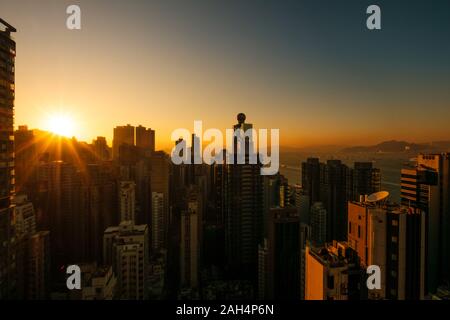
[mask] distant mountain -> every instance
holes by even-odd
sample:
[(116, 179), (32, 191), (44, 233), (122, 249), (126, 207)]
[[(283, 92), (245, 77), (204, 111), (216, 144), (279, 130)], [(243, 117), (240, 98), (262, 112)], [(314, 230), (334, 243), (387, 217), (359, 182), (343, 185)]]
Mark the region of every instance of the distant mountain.
[(280, 146), (280, 152), (287, 153), (334, 153), (339, 152), (342, 150), (343, 146), (333, 145), (317, 145), (317, 146), (295, 147), (284, 146)]
[(385, 153), (402, 152), (411, 152), (415, 153), (422, 152), (441, 152), (450, 150), (450, 141), (440, 141), (428, 143), (414, 143), (403, 141), (390, 140), (392, 141), (386, 141), (375, 145), (369, 146), (360, 146), (350, 147), (342, 149), (342, 152), (352, 153), (371, 152), (381, 152)]

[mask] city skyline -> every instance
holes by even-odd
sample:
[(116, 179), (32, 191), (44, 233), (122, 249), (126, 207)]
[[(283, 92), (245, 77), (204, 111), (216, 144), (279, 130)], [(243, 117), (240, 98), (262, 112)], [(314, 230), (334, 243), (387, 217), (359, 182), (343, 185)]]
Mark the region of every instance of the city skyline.
[[(63, 129), (80, 140), (90, 141), (97, 136), (105, 136), (111, 145), (113, 127), (129, 123), (154, 128), (158, 133), (156, 140), (157, 149), (171, 149), (170, 135), (173, 130), (188, 126), (195, 120), (202, 120), (206, 126), (223, 130), (229, 127), (226, 120), (241, 112), (251, 115), (251, 121), (262, 128), (280, 128), (280, 146), (302, 147), (322, 145), (368, 145), (387, 140), (403, 140), (411, 142), (427, 142), (447, 139), (450, 133), (445, 120), (450, 116), (448, 106), (449, 65), (446, 58), (450, 53), (450, 47), (444, 39), (450, 28), (447, 2), (435, 2), (433, 11), (423, 2), (381, 2), (383, 28), (378, 32), (369, 32), (365, 27), (367, 1), (361, 1), (350, 4), (326, 3), (326, 10), (308, 1), (301, 2), (268, 3), (252, 12), (252, 4), (233, 2), (226, 4), (191, 4), (134, 1), (131, 6), (115, 1), (78, 1), (82, 11), (82, 30), (68, 30), (65, 26), (67, 1), (23, 1), (2, 4), (2, 16), (19, 30), (14, 36), (19, 44), (16, 75), (16, 125), (27, 124), (30, 128), (49, 129), (53, 123), (69, 118)], [(434, 23), (413, 23), (419, 18)]]
[[(76, 5), (55, 0), (23, 0), (20, 5), (8, 3), (0, 21), (0, 300), (112, 300), (177, 301), (176, 315), (220, 313), (216, 307), (190, 307), (191, 301), (213, 301), (230, 315), (274, 314), (277, 301), (324, 300), (450, 300), (450, 137), (449, 117), (450, 43), (442, 41), (450, 29), (450, 5), (439, 1), (432, 11), (424, 2), (381, 2), (366, 9), (368, 1), (320, 6), (309, 1), (263, 2), (208, 2), (188, 3), (175, 1), (133, 2), (82, 0)], [(364, 23), (371, 8), (383, 16), (374, 29)], [(68, 21), (62, 26), (72, 9), (80, 30)], [(408, 19), (425, 17), (416, 29)]]

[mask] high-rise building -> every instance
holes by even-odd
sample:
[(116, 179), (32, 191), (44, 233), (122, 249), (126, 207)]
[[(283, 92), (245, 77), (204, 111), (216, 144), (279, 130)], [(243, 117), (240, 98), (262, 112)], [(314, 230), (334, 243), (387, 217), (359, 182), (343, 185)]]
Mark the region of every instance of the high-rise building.
[(426, 271), (425, 266), (426, 257), (425, 214), (421, 209), (381, 203), (364, 201), (366, 202), (350, 202), (348, 212), (348, 242), (349, 246), (357, 252), (362, 267), (366, 268), (371, 265), (376, 265), (380, 267), (381, 275), (381, 289), (368, 290), (369, 299), (423, 299), (426, 293), (425, 280)]
[(136, 195), (135, 184), (133, 181), (121, 181), (119, 188), (119, 194), (120, 216), (121, 221), (131, 221), (135, 222), (135, 199)]
[(303, 223), (309, 224), (310, 222), (310, 208), (309, 197), (306, 191), (299, 185), (296, 185), (292, 188), (294, 188), (295, 196), (295, 206), (297, 207), (302, 224)]
[(14, 298), (16, 287), (16, 269), (15, 256), (13, 219), (14, 205), (11, 203), (14, 196), (14, 138), (13, 132), (14, 110), (15, 84), (15, 67), (16, 45), (10, 34), (17, 30), (0, 18), (0, 242), (2, 245), (0, 247), (0, 299)]
[(92, 146), (94, 154), (97, 160), (101, 161), (105, 161), (110, 159), (111, 154), (110, 149), (107, 144), (106, 138), (104, 137), (99, 136), (92, 142)]
[(104, 243), (103, 252), (105, 265), (113, 265), (113, 271), (116, 275), (118, 280), (118, 298), (128, 300), (142, 300), (147, 298), (147, 290), (146, 285), (148, 273), (148, 229), (147, 225), (134, 225), (132, 221), (122, 221), (118, 227), (111, 227), (106, 229), (104, 235)]
[(38, 151), (36, 145), (35, 136), (32, 130), (28, 130), (28, 126), (21, 126), (14, 132), (15, 164), (15, 170), (16, 192), (30, 194), (35, 183), (35, 169), (38, 162)]
[[(254, 142), (251, 135), (247, 135), (239, 144), (236, 136), (234, 140), (234, 151), (232, 155), (233, 163), (227, 163), (226, 176), (226, 200), (225, 229), (226, 257), (228, 270), (230, 275), (251, 281), (256, 285), (257, 279), (258, 257), (258, 245), (262, 242), (263, 236), (263, 213), (264, 209), (263, 192), (263, 179), (260, 173), (261, 164), (251, 164), (249, 151), (253, 146)], [(246, 123), (246, 116), (242, 113), (237, 116), (238, 123), (234, 127), (235, 132), (241, 129), (248, 134), (248, 129), (252, 129), (252, 124)], [(238, 145), (244, 157), (244, 164), (238, 164)]]
[(272, 299), (286, 299), (293, 300), (300, 299), (300, 224), (300, 220), (296, 208), (292, 206), (281, 208), (274, 208), (270, 209), (268, 219), (267, 264), (266, 274), (267, 278), (266, 293), (265, 298)]
[(151, 172), (150, 176), (151, 182), (151, 208), (152, 206), (151, 219), (152, 223), (151, 225), (152, 245), (151, 243), (152, 250), (156, 251), (167, 248), (168, 227), (170, 223), (169, 208), (169, 187), (170, 161), (167, 154), (162, 151), (158, 151), (153, 154), (151, 160)]
[(202, 226), (201, 216), (202, 206), (200, 194), (198, 188), (192, 187), (188, 190), (187, 197), (187, 209), (182, 211), (181, 220), (180, 257), (180, 274), (181, 286), (194, 289), (198, 287), (201, 252), (201, 244), (200, 242)]
[(50, 235), (49, 231), (39, 231), (32, 234), (27, 241), (24, 262), (25, 264), (24, 268), (25, 286), (25, 297), (30, 300), (42, 300), (47, 299), (50, 291)]
[(268, 261), (268, 242), (267, 238), (264, 238), (262, 243), (258, 245), (258, 299), (264, 300), (268, 298), (269, 289), (268, 286), (268, 279), (271, 275), (269, 274)]
[(401, 178), (401, 204), (424, 210), (426, 217), (427, 264), (426, 280), (428, 293), (435, 293), (439, 286), (450, 281), (450, 234), (450, 153), (445, 153), (441, 154), (418, 154), (416, 167), (412, 168), (403, 168)]
[(305, 191), (309, 197), (309, 201), (310, 205), (316, 202), (320, 201), (320, 163), (318, 158), (308, 158), (307, 161), (302, 163), (302, 186)]
[(19, 296), (26, 299), (33, 300), (40, 300), (48, 298), (50, 286), (50, 240), (48, 231), (41, 231), (37, 232), (36, 221), (36, 216), (33, 204), (29, 201), (27, 195), (16, 195), (13, 200), (14, 208), (15, 233), (16, 251), (16, 264), (18, 275), (17, 283)]
[(313, 245), (320, 246), (324, 245), (327, 239), (327, 212), (325, 208), (321, 202), (317, 202), (312, 205), (310, 213), (310, 222), (311, 230), (310, 239)]
[(152, 209), (151, 232), (151, 246), (153, 251), (156, 252), (164, 247), (165, 243), (165, 227), (164, 220), (165, 222), (164, 211), (164, 194), (157, 192), (152, 192)]
[(140, 125), (135, 129), (136, 131), (136, 147), (140, 148), (144, 150), (146, 154), (151, 155), (155, 150), (155, 131), (150, 128), (146, 128)]
[(87, 224), (85, 238), (86, 249), (85, 252), (85, 261), (100, 261), (103, 244), (103, 235), (104, 231), (107, 227), (117, 225), (118, 223), (117, 213), (120, 209), (118, 195), (116, 179), (115, 175), (111, 171), (109, 166), (104, 162), (92, 164), (86, 164), (85, 173), (83, 179), (83, 195), (82, 199), (85, 204), (83, 211), (86, 213)]
[(36, 231), (36, 218), (33, 204), (28, 199), (27, 195), (16, 195), (12, 202), (15, 204), (14, 210), (15, 226), (16, 235), (19, 237), (25, 234), (34, 234)]
[(307, 244), (309, 244), (311, 230), (310, 225), (302, 222), (300, 224), (300, 299), (305, 300), (306, 273), (306, 252)]
[(20, 287), (20, 293), (22, 297), (31, 300), (40, 300), (48, 298), (50, 286), (50, 239), (48, 231), (36, 231), (36, 217), (33, 205), (28, 199), (26, 195), (17, 195), (13, 201), (15, 205), (14, 210), (14, 215), (16, 231), (16, 240), (18, 250), (16, 254), (18, 271), (20, 272), (18, 283)]
[(374, 168), (372, 162), (355, 162), (353, 170), (352, 178), (353, 182), (352, 181), (353, 188), (352, 195), (353, 193), (352, 200), (350, 197), (348, 200), (358, 201), (360, 196), (369, 195), (373, 193), (377, 192), (381, 190), (381, 176), (380, 169)]
[(43, 214), (44, 218), (43, 226), (50, 231), (51, 237), (51, 244), (52, 270), (58, 270), (61, 266), (82, 261), (86, 258), (87, 238), (89, 223), (87, 205), (87, 199), (83, 183), (83, 176), (79, 170), (73, 165), (62, 161), (54, 161), (40, 164), (38, 168), (38, 182), (39, 204), (35, 204)]
[(126, 144), (124, 145), (134, 146), (135, 144), (135, 127), (128, 124), (129, 125), (115, 127), (113, 133), (113, 159), (115, 160), (119, 159), (119, 150), (120, 146)]
[(311, 206), (316, 202), (322, 202), (327, 212), (327, 224), (326, 241), (330, 242), (334, 240), (342, 241), (346, 240), (347, 230), (347, 201), (359, 199), (360, 195), (368, 195), (380, 190), (380, 170), (373, 167), (372, 162), (355, 162), (354, 168), (350, 168), (344, 164), (339, 160), (329, 160), (325, 163), (320, 163), (318, 158), (308, 158), (307, 161), (302, 163), (302, 185), (305, 191), (309, 196)]
[(327, 212), (327, 226), (326, 237), (328, 242), (335, 240), (342, 241), (346, 240), (347, 230), (347, 212), (348, 184), (349, 169), (346, 165), (342, 164), (340, 160), (328, 160), (326, 164), (320, 163), (320, 198)]

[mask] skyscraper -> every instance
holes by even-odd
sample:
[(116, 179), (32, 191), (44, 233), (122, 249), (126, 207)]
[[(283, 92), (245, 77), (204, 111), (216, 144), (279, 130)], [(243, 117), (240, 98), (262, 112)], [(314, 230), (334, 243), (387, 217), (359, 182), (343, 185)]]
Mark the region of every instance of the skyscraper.
[(439, 285), (450, 281), (450, 258), (448, 253), (450, 252), (450, 153), (444, 153), (440, 154), (418, 154), (416, 168), (403, 168), (401, 179), (401, 200), (402, 204), (421, 209), (426, 213), (427, 255), (427, 277), (426, 282), (429, 293), (435, 293)]
[(273, 208), (269, 210), (267, 253), (267, 291), (266, 298), (273, 299), (286, 299), (293, 300), (300, 299), (300, 290), (301, 284), (300, 273), (301, 269), (300, 260), (300, 222), (299, 215), (295, 207), (290, 206), (282, 208)]
[(135, 129), (136, 133), (136, 147), (143, 149), (148, 155), (151, 155), (155, 150), (155, 131), (150, 128), (146, 128), (140, 125)]
[(105, 161), (110, 159), (110, 149), (107, 144), (106, 139), (105, 137), (98, 136), (92, 143), (93, 151), (98, 162), (99, 161)]
[(50, 252), (50, 235), (49, 231), (39, 231), (32, 234), (27, 241), (26, 248), (25, 258), (24, 260), (25, 264), (24, 268), (25, 272), (25, 298), (32, 300), (42, 300), (47, 299), (50, 291), (50, 261), (51, 257)]
[(0, 18), (0, 128), (0, 242), (2, 245), (0, 247), (0, 299), (14, 298), (16, 286), (16, 277), (15, 266), (16, 268), (14, 242), (13, 213), (14, 207), (12, 203), (12, 199), (14, 195), (14, 137), (13, 132), (14, 110), (15, 84), (15, 67), (16, 45), (11, 36), (11, 32), (16, 32), (16, 29)]
[(16, 236), (20, 236), (24, 234), (32, 234), (36, 232), (36, 218), (34, 208), (32, 203), (28, 199), (26, 195), (18, 195), (14, 198), (13, 202), (15, 205), (14, 209), (15, 227)]
[[(264, 206), (263, 197), (263, 181), (260, 172), (260, 164), (249, 164), (249, 148), (253, 145), (253, 141), (251, 137), (247, 136), (241, 143), (241, 148), (245, 148), (244, 159), (245, 157), (245, 164), (237, 164), (238, 157), (237, 150), (238, 147), (237, 138), (234, 139), (234, 143), (233, 164), (228, 163), (226, 173), (226, 218), (225, 216), (226, 257), (229, 274), (233, 276), (252, 281), (256, 286), (257, 278), (258, 256), (258, 245), (262, 242), (263, 228), (263, 210)], [(241, 129), (245, 131), (252, 128), (252, 124), (245, 123), (246, 118), (244, 114), (238, 114), (238, 124), (234, 126), (234, 131)]]
[(126, 144), (124, 145), (134, 146), (135, 144), (135, 127), (128, 124), (129, 125), (115, 127), (113, 131), (113, 159), (115, 160), (119, 158), (119, 150), (120, 146)]
[(380, 170), (373, 167), (372, 162), (355, 162), (354, 168), (350, 168), (344, 164), (339, 160), (329, 160), (325, 163), (320, 163), (318, 158), (308, 158), (307, 161), (302, 163), (302, 186), (309, 197), (311, 206), (316, 202), (322, 202), (327, 212), (326, 242), (330, 242), (334, 240), (342, 241), (346, 240), (347, 230), (347, 201), (352, 200), (358, 200), (360, 195), (368, 195), (380, 190)]
[(350, 200), (358, 201), (361, 195), (369, 195), (373, 193), (381, 190), (381, 174), (379, 168), (373, 168), (372, 162), (355, 162), (352, 175), (353, 183), (352, 181), (353, 189), (353, 199), (347, 199)]
[(30, 194), (35, 182), (35, 169), (38, 162), (37, 150), (35, 136), (32, 130), (28, 130), (28, 126), (19, 126), (18, 130), (16, 130), (14, 134), (15, 162), (15, 168), (16, 192)]
[(188, 190), (187, 199), (187, 209), (182, 211), (181, 220), (180, 266), (180, 271), (181, 285), (184, 287), (188, 287), (193, 289), (198, 287), (201, 253), (200, 235), (202, 227), (201, 215), (202, 207), (200, 194), (198, 188), (192, 187)]
[(135, 199), (136, 195), (135, 188), (135, 183), (132, 181), (121, 181), (119, 188), (119, 194), (120, 216), (121, 222), (130, 220), (135, 222)]
[(333, 240), (343, 241), (346, 240), (347, 230), (347, 216), (346, 212), (347, 207), (348, 175), (349, 169), (346, 165), (342, 164), (340, 160), (328, 160), (326, 164), (320, 164), (320, 198), (327, 212), (327, 226), (326, 239), (329, 243)]
[(315, 202), (311, 208), (310, 221), (311, 228), (311, 232), (310, 239), (313, 245), (320, 246), (324, 245), (327, 240), (327, 220), (328, 218), (326, 210), (321, 202)]
[(320, 163), (318, 158), (308, 158), (307, 161), (302, 163), (302, 187), (309, 197), (309, 201), (310, 205), (316, 202), (320, 201)]
[(157, 151), (152, 155), (151, 162), (151, 172), (150, 176), (151, 182), (151, 208), (152, 206), (151, 219), (152, 222), (151, 227), (152, 242), (151, 246), (153, 251), (167, 248), (167, 234), (170, 221), (169, 212), (169, 181), (170, 165), (168, 155), (162, 151)]
[(87, 201), (81, 172), (73, 165), (62, 161), (54, 161), (46, 163), (41, 163), (38, 168), (38, 188), (40, 201), (36, 206), (42, 211), (45, 218), (43, 224), (46, 229), (50, 230), (51, 238), (51, 257), (52, 269), (57, 270), (63, 265), (76, 262), (83, 261), (86, 257), (87, 239), (86, 235), (89, 227), (88, 210), (86, 210)]
[(348, 212), (349, 218), (348, 245), (356, 251), (360, 259), (362, 267), (366, 268), (371, 265), (376, 265), (380, 267), (381, 275), (381, 289), (369, 290), (368, 295), (369, 299), (423, 299), (426, 293), (425, 281), (426, 269), (426, 250), (425, 213), (420, 209), (409, 208), (396, 205), (370, 202), (350, 202)]

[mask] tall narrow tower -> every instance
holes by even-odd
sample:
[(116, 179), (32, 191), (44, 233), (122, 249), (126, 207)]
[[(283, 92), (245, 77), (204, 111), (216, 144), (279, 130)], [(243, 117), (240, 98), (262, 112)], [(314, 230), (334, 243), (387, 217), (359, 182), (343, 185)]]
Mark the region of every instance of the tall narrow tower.
[(11, 37), (11, 33), (17, 30), (0, 18), (0, 245), (0, 277), (0, 299), (14, 298), (15, 268), (14, 238), (13, 217), (13, 208), (12, 199), (14, 195), (14, 135), (13, 131), (14, 109), (15, 83), (15, 65), (16, 45), (14, 41)]
[[(240, 165), (237, 161), (236, 149), (236, 137), (234, 143), (234, 163), (227, 164), (226, 177), (226, 211), (225, 215), (226, 235), (226, 251), (227, 263), (230, 275), (255, 282), (256, 283), (258, 260), (258, 244), (262, 243), (263, 223), (263, 181), (260, 172), (260, 164), (253, 164), (249, 163), (250, 156), (248, 151), (253, 143), (252, 137), (246, 136), (242, 142), (241, 146), (245, 146), (245, 163)], [(242, 113), (237, 116), (238, 124), (234, 126), (234, 130), (241, 129), (245, 132), (252, 128), (252, 124), (245, 123), (246, 117)]]

